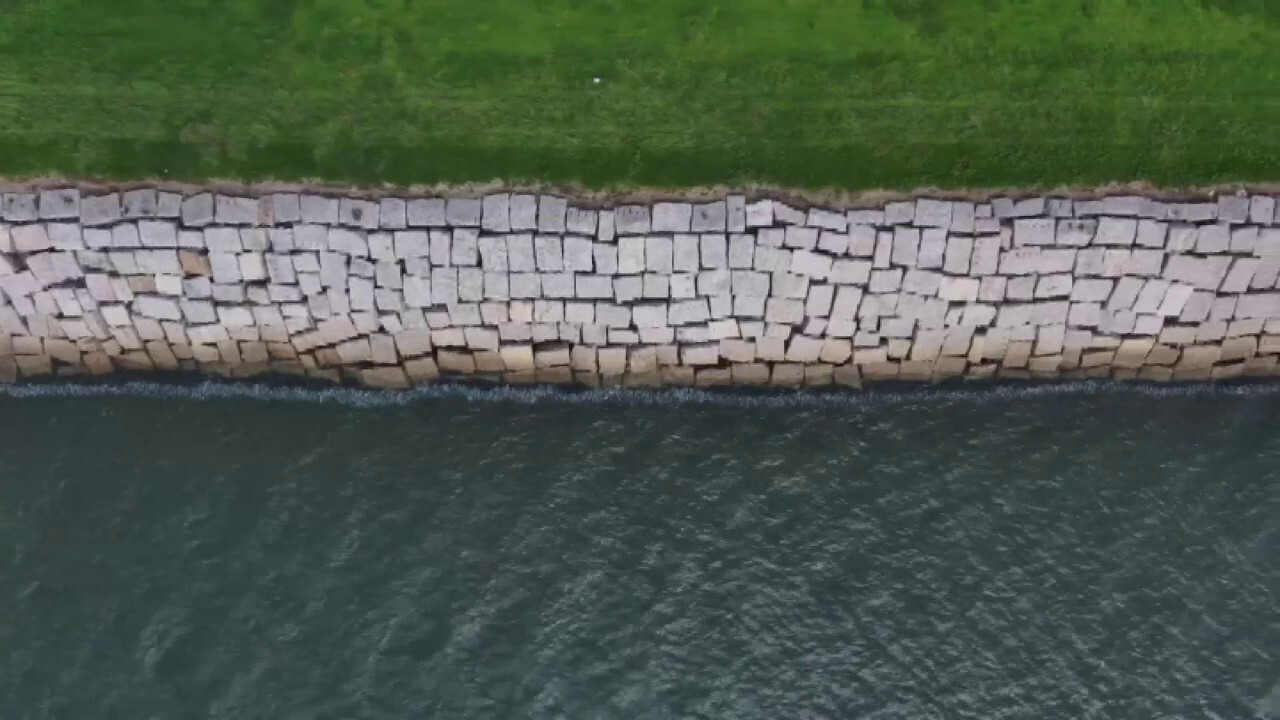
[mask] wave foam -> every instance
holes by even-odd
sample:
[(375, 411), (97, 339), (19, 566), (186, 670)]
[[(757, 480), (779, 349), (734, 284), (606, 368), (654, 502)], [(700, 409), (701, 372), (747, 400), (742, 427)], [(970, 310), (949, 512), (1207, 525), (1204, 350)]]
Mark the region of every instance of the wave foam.
[(662, 405), (691, 404), (760, 407), (866, 406), (942, 402), (986, 403), (1047, 397), (1125, 394), (1156, 398), (1205, 396), (1254, 397), (1280, 394), (1280, 383), (1217, 384), (1207, 383), (1167, 385), (1100, 381), (1077, 381), (1031, 385), (990, 385), (979, 387), (908, 388), (903, 387), (863, 390), (776, 390), (676, 388), (647, 389), (637, 388), (577, 389), (543, 385), (515, 386), (443, 383), (393, 391), (346, 387), (321, 388), (280, 384), (205, 380), (191, 385), (145, 380), (130, 381), (85, 383), (69, 382), (8, 385), (0, 386), (0, 397), (41, 398), (140, 397), (162, 399), (195, 400), (243, 399), (274, 402), (331, 403), (356, 407), (403, 406), (438, 399), (460, 399), (475, 402), (601, 404)]

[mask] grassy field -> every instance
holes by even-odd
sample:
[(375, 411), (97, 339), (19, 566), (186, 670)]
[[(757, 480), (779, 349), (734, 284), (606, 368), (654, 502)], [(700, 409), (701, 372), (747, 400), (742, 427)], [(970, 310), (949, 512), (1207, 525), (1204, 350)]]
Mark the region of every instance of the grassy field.
[(877, 187), (1037, 185), (1135, 180), (1181, 185), (1219, 180), (1280, 180), (1280, 0), (0, 0), (0, 176), (60, 174), (116, 178), (319, 178), (363, 183), (510, 180), (579, 181), (591, 186), (644, 185), (668, 186), (752, 182), (801, 187)]

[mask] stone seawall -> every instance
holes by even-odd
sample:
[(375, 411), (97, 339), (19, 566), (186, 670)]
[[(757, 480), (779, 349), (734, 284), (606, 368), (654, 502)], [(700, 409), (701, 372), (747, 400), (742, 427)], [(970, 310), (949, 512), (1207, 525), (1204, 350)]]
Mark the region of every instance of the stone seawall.
[(57, 188), (3, 194), (0, 211), (0, 379), (10, 382), (47, 375), (104, 374), (118, 369), (191, 371), (237, 376), (275, 372), (397, 388), (450, 376), (480, 376), (512, 382), (660, 385), (848, 385), (886, 379), (1113, 377), (1171, 381), (1276, 375), (1280, 350), (1280, 224), (1275, 197), (1237, 195), (1196, 202), (1164, 202), (1143, 197), (994, 199), (989, 204), (920, 198), (869, 209), (796, 208), (780, 201), (732, 195), (714, 202), (667, 202), (588, 209), (558, 196), (506, 193), (474, 198), (355, 198), (289, 193), (243, 196), (144, 189), (96, 194)]

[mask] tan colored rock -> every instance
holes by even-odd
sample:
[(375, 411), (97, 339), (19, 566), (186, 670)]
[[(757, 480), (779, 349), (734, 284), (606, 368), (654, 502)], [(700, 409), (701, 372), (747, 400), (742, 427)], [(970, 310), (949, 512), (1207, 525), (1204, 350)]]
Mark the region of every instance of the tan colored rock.
[[(886, 361), (863, 364), (859, 364), (859, 369), (864, 381), (889, 380), (897, 378), (899, 373), (899, 364), (895, 362)], [(855, 353), (855, 362), (857, 357), (857, 353)]]
[(1280, 369), (1277, 365), (1278, 357), (1273, 356), (1257, 356), (1246, 359), (1243, 365), (1242, 375), (1250, 377), (1268, 377), (1276, 375)]
[(628, 368), (631, 373), (639, 374), (656, 373), (658, 368), (656, 351), (651, 347), (635, 347), (628, 350)]
[(633, 372), (629, 371), (623, 378), (623, 385), (630, 387), (638, 387), (653, 388), (660, 387), (662, 382), (662, 377), (659, 370), (655, 369), (641, 372)]
[(1145, 362), (1148, 366), (1155, 365), (1171, 365), (1176, 363), (1181, 354), (1177, 348), (1162, 344), (1158, 344), (1153, 346), (1145, 358)]
[(1110, 368), (1115, 355), (1115, 351), (1101, 351), (1087, 352), (1082, 355), (1080, 362), (1080, 368), (1087, 370), (1101, 368), (1105, 369)]
[(702, 387), (712, 387), (727, 386), (733, 384), (733, 380), (730, 368), (700, 368), (696, 370), (695, 379), (695, 385)]
[(1198, 345), (1185, 348), (1175, 370), (1182, 371), (1204, 369), (1211, 367), (1221, 359), (1222, 353), (1222, 347), (1218, 345)]
[(1244, 363), (1235, 362), (1230, 364), (1215, 365), (1211, 370), (1210, 379), (1217, 381), (1238, 378), (1243, 374), (1244, 367)]
[(83, 362), (91, 374), (96, 375), (105, 375), (110, 373), (113, 369), (113, 365), (110, 357), (102, 350), (84, 353)]
[(825, 387), (833, 384), (833, 366), (827, 363), (816, 363), (814, 364), (806, 365), (804, 369), (804, 385), (808, 387)]
[(1116, 351), (1112, 364), (1115, 368), (1139, 368), (1145, 363), (1148, 355), (1156, 343), (1153, 338), (1127, 338), (1122, 341)]
[(65, 363), (74, 365), (81, 363), (81, 355), (75, 344), (65, 339), (55, 338), (48, 338), (44, 340), (44, 352), (48, 354), (52, 359)]
[(804, 365), (797, 363), (791, 363), (783, 362), (773, 364), (770, 379), (770, 384), (777, 386), (797, 386), (803, 383), (804, 379)]
[(439, 376), (439, 371), (434, 359), (429, 357), (417, 358), (405, 361), (403, 367), (407, 377), (412, 383), (417, 384), (425, 383), (435, 381)]
[(155, 368), (165, 370), (176, 370), (179, 366), (179, 361), (166, 342), (158, 341), (150, 341), (146, 343), (146, 351), (152, 362)]
[(1255, 356), (1257, 352), (1257, 338), (1252, 336), (1244, 336), (1225, 339), (1221, 347), (1220, 362), (1243, 360)]
[(499, 349), (499, 353), (507, 370), (519, 372), (532, 372), (536, 367), (533, 347), (529, 345), (502, 345)]
[(737, 385), (761, 385), (768, 384), (770, 376), (770, 369), (768, 365), (761, 363), (734, 363), (730, 367), (732, 382)]
[(1138, 379), (1146, 381), (1164, 383), (1169, 382), (1173, 380), (1174, 373), (1173, 369), (1169, 367), (1145, 366), (1138, 372)]
[(409, 380), (404, 370), (399, 367), (376, 367), (374, 368), (366, 368), (361, 371), (361, 380), (368, 386), (387, 389), (403, 389), (409, 387)]
[(1025, 368), (1033, 351), (1033, 343), (1030, 341), (1017, 341), (1008, 343), (1001, 364), (1001, 368)]
[(696, 384), (696, 371), (694, 367), (674, 366), (665, 366), (660, 369), (660, 377), (662, 384), (672, 386), (691, 386)]
[(476, 369), (473, 355), (469, 352), (453, 350), (439, 349), (436, 353), (436, 359), (441, 372), (448, 372), (469, 374), (474, 373)]

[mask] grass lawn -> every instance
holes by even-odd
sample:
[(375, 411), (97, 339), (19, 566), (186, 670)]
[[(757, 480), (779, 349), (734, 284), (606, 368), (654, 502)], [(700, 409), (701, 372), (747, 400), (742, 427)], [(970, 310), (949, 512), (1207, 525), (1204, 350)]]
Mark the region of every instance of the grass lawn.
[(510, 180), (579, 181), (591, 186), (762, 183), (790, 186), (876, 187), (1042, 185), (1144, 179), (1163, 184), (1280, 179), (1280, 0), (0, 0), (0, 176), (59, 174), (116, 178), (320, 178), (363, 183)]

